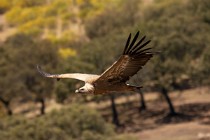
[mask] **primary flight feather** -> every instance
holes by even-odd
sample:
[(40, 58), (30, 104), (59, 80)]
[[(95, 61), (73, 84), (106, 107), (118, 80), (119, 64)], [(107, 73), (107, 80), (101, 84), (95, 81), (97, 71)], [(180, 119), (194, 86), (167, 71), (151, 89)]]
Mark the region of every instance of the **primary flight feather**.
[(137, 43), (137, 41), (139, 34), (139, 30), (134, 37), (131, 42), (131, 33), (129, 36), (122, 54), (118, 60), (110, 67), (100, 75), (88, 74), (75, 73), (61, 74), (50, 74), (43, 71), (42, 70), (40, 66), (37, 66), (38, 72), (45, 77), (50, 78), (55, 78), (59, 79), (64, 78), (71, 78), (80, 80), (85, 82), (85, 85), (74, 92), (79, 93), (87, 93), (100, 94), (112, 92), (123, 91), (136, 91), (137, 87), (126, 84), (126, 81), (128, 81), (130, 77), (131, 77), (137, 73), (146, 63), (153, 55), (152, 51), (151, 53), (151, 48), (145, 48), (145, 47), (150, 41), (151, 40), (145, 41), (146, 36), (142, 37)]

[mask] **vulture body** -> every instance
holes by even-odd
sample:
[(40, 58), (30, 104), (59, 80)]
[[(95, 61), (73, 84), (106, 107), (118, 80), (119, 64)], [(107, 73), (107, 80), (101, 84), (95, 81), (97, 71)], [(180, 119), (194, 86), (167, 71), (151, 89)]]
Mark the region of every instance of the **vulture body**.
[(50, 74), (43, 71), (42, 70), (40, 66), (36, 66), (39, 73), (45, 77), (50, 78), (55, 78), (59, 79), (64, 78), (71, 78), (80, 80), (85, 82), (85, 85), (74, 92), (78, 93), (85, 93), (100, 94), (112, 92), (125, 91), (135, 91), (140, 87), (131, 86), (125, 83), (129, 80), (130, 76), (131, 77), (137, 73), (146, 63), (153, 55), (153, 54), (150, 50), (152, 49), (150, 48), (145, 48), (145, 46), (151, 41), (149, 40), (145, 42), (144, 41), (146, 37), (146, 36), (142, 37), (137, 43), (137, 40), (139, 35), (138, 31), (131, 42), (131, 33), (128, 38), (123, 52), (119, 59), (110, 67), (100, 75), (86, 74), (77, 73), (59, 74)]

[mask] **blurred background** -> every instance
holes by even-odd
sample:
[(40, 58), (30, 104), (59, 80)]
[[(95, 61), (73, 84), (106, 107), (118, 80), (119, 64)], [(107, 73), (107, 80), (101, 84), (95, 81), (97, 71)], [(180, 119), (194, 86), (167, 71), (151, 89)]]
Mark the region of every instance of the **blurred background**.
[[(210, 0), (83, 0), (0, 0), (0, 7), (0, 133), (1, 140), (120, 140), (137, 140), (141, 139), (152, 140), (205, 140), (210, 139), (210, 45)], [(84, 84), (73, 79), (62, 79), (58, 81), (41, 77), (36, 70), (36, 64), (41, 65), (46, 72), (53, 73), (64, 73), (75, 72), (100, 74), (114, 62), (121, 54), (129, 33), (135, 34), (139, 30), (142, 38), (145, 34), (152, 41), (148, 46), (161, 53), (154, 56), (139, 73), (127, 82), (144, 88), (137, 93), (120, 93), (105, 95), (83, 95), (75, 94), (74, 90)]]

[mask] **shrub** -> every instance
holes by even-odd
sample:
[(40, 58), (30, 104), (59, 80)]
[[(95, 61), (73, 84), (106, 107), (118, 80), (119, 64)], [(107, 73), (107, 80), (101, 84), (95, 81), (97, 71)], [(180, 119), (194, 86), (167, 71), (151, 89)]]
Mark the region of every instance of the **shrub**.
[(73, 104), (72, 106), (58, 111), (54, 111), (44, 116), (43, 116), (29, 120), (21, 117), (16, 116), (5, 118), (0, 123), (0, 134), (1, 140), (58, 140), (75, 140), (73, 139), (92, 140), (96, 139), (99, 140), (104, 140), (106, 138), (114, 136), (114, 131), (112, 125), (106, 123), (100, 115), (96, 111), (82, 105)]

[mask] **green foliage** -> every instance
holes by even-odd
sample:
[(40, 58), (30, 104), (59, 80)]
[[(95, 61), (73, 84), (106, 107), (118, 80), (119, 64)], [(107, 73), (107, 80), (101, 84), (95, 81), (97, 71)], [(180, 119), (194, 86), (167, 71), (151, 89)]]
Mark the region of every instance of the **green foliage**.
[(42, 117), (36, 118), (31, 120), (27, 120), (21, 117), (9, 118), (5, 118), (0, 124), (0, 136), (2, 140), (10, 139), (17, 140), (49, 140), (47, 139), (56, 140), (60, 139), (63, 140), (71, 140), (82, 139), (86, 140), (93, 139), (102, 140), (106, 140), (110, 138), (114, 135), (113, 127), (105, 122), (96, 111), (83, 106), (82, 105), (72, 104), (71, 107), (66, 108), (59, 111), (55, 111)]
[(2, 45), (0, 53), (2, 53), (2, 58), (0, 62), (1, 68), (0, 73), (3, 78), (0, 79), (1, 86), (0, 91), (0, 97), (5, 100), (10, 101), (13, 99), (19, 99), (17, 98), (26, 99), (40, 99), (48, 97), (51, 97), (54, 89), (54, 80), (44, 79), (40, 76), (36, 70), (36, 64), (44, 64), (48, 68), (54, 68), (55, 70), (58, 61), (57, 56), (57, 50), (50, 42), (46, 41), (37, 41), (33, 40), (30, 36), (27, 36), (22, 34), (18, 34), (14, 36), (9, 38), (8, 38), (6, 42)]
[(208, 74), (209, 76), (210, 68), (210, 62), (209, 64), (210, 56), (210, 46), (206, 47), (202, 56), (201, 55), (201, 59), (197, 60), (197, 63), (199, 64), (195, 65), (195, 69), (192, 73), (193, 76), (197, 78), (198, 79), (193, 79), (194, 82), (193, 83), (197, 85), (206, 85), (208, 86), (210, 82), (209, 79)]
[(87, 35), (90, 38), (106, 36), (108, 34), (112, 34), (110, 33), (114, 30), (120, 31), (118, 30), (124, 30), (127, 26), (131, 26), (135, 25), (136, 18), (138, 17), (136, 10), (137, 10), (140, 2), (139, 0), (132, 0), (132, 4), (131, 2), (124, 1), (124, 3), (119, 6), (120, 5), (112, 5), (108, 7), (100, 14), (99, 14), (96, 16), (91, 17), (86, 20), (85, 24)]
[[(195, 61), (201, 58), (206, 47), (208, 46), (210, 37), (208, 33), (210, 30), (209, 25), (200, 15), (202, 15), (208, 11), (202, 3), (206, 3), (203, 1), (193, 1), (192, 4), (190, 0), (185, 3), (182, 1), (158, 1), (148, 7), (150, 9), (145, 11), (145, 15), (144, 19), (147, 31), (152, 38), (152, 46), (155, 46), (157, 51), (158, 50), (162, 52), (155, 56), (155, 60), (152, 60), (153, 64), (149, 70), (151, 70), (148, 75), (149, 76), (148, 80), (155, 83), (160, 86), (164, 86), (169, 89), (175, 88), (174, 83), (181, 85), (184, 77), (189, 77), (187, 78), (193, 79), (192, 73), (193, 73), (200, 67), (195, 67)], [(194, 5), (195, 7), (191, 6)]]
[(0, 76), (2, 77), (0, 80), (1, 87), (0, 88), (0, 98), (6, 101), (11, 101), (11, 100), (16, 98), (17, 96), (21, 96), (25, 90), (23, 81), (22, 83), (21, 81), (21, 77), (22, 78), (20, 73), (15, 73), (18, 71), (18, 67), (16, 65), (15, 60), (12, 53), (9, 49), (6, 49), (2, 47), (0, 47), (0, 54), (2, 58), (0, 60), (0, 68), (1, 66), (0, 72)]
[[(55, 97), (56, 95), (56, 102), (60, 103), (64, 103), (65, 100), (69, 97), (69, 93), (73, 92), (71, 91), (73, 88), (74, 87), (70, 88), (72, 87), (68, 87), (68, 83), (67, 82), (62, 80), (63, 81), (60, 81), (57, 83), (56, 84)], [(71, 82), (70, 84), (73, 85), (71, 84), (75, 84)]]

